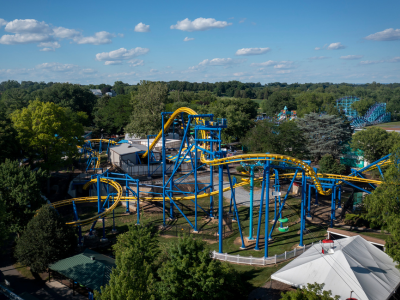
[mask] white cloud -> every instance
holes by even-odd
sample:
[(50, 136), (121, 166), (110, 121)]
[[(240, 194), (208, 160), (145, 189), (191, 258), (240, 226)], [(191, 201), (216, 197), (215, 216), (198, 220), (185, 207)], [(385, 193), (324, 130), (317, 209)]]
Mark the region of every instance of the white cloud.
[(53, 33), (55, 37), (62, 39), (73, 39), (82, 36), (82, 33), (76, 30), (62, 27), (56, 27), (53, 29)]
[(373, 61), (369, 60), (365, 60), (367, 61), (360, 61), (361, 66), (362, 65), (366, 65), (375, 64), (383, 63), (386, 61), (382, 60)]
[(315, 57), (310, 57), (309, 60), (317, 60), (328, 59), (331, 57), (321, 56), (313, 56)]
[(292, 72), (291, 70), (280, 70), (275, 73), (279, 74), (288, 74)]
[(41, 69), (50, 71), (55, 72), (63, 72), (74, 71), (78, 69), (78, 67), (77, 65), (69, 64), (64, 64), (53, 62), (55, 63), (44, 63), (36, 66), (37, 69)]
[(244, 21), (248, 18), (243, 18), (238, 22), (241, 23), (246, 22)]
[(137, 59), (133, 59), (129, 61), (128, 62), (128, 63), (131, 67), (142, 66), (144, 65), (144, 61), (142, 60)]
[(364, 38), (368, 40), (385, 41), (389, 41), (398, 40), (400, 39), (400, 29), (397, 29), (389, 28), (379, 32), (367, 36), (367, 37)]
[(121, 65), (122, 63), (122, 61), (118, 60), (116, 61), (105, 61), (104, 65)]
[(252, 63), (251, 66), (270, 66), (277, 65), (278, 63), (278, 62), (270, 60), (268, 60), (268, 61), (260, 63)]
[(17, 33), (34, 33), (38, 34), (51, 33), (51, 30), (49, 25), (44, 22), (45, 21), (40, 22), (34, 19), (17, 19), (15, 20), (7, 23), (4, 30), (8, 32)]
[(194, 40), (195, 38), (184, 37), (186, 38), (182, 41), (186, 42)]
[(235, 60), (231, 58), (216, 58), (209, 60), (210, 59), (206, 59), (199, 63), (199, 66), (224, 66), (228, 65), (237, 64), (244, 62), (246, 60)]
[(82, 69), (81, 72), (85, 74), (92, 74), (98, 72), (96, 70), (89, 68), (85, 69)]
[(260, 55), (269, 52), (271, 49), (268, 47), (264, 48), (243, 48), (236, 51), (235, 55), (244, 55), (242, 56), (251, 55)]
[(245, 74), (245, 72), (237, 72), (232, 74), (235, 76), (244, 76)]
[(337, 50), (346, 48), (347, 47), (343, 45), (339, 42), (335, 42), (337, 43), (332, 43), (325, 49), (330, 50)]
[(104, 31), (100, 31), (102, 32), (96, 32), (93, 36), (85, 37), (83, 36), (74, 38), (73, 40), (78, 44), (92, 44), (97, 45), (104, 44), (108, 44), (112, 42), (111, 38), (115, 37), (117, 35)]
[(0, 44), (12, 45), (13, 44), (19, 44), (34, 43), (50, 41), (52, 39), (50, 35), (37, 33), (33, 33), (31, 34), (21, 34), (7, 35), (3, 35), (0, 39)]
[(118, 33), (118, 36), (122, 38), (124, 37), (124, 34), (120, 33)]
[(123, 60), (128, 59), (141, 55), (147, 54), (150, 50), (151, 49), (145, 48), (138, 47), (128, 50), (124, 48), (120, 48), (120, 49), (108, 52), (104, 52), (96, 54), (96, 60), (100, 61), (104, 61)]
[(218, 21), (213, 18), (198, 18), (193, 21), (191, 21), (187, 18), (181, 21), (178, 21), (176, 25), (172, 25), (171, 24), (170, 29), (177, 29), (179, 30), (192, 32), (193, 31), (202, 31), (211, 29), (216, 28), (223, 28), (232, 25), (232, 23), (229, 23), (225, 21)]
[(137, 24), (134, 29), (135, 32), (150, 32), (150, 25), (145, 25), (145, 24), (141, 22)]
[(392, 59), (388, 61), (390, 62), (400, 62), (400, 56), (399, 57), (395, 57)]
[(36, 46), (44, 48), (39, 51), (56, 51), (54, 50), (61, 47), (61, 45), (57, 42), (43, 42), (41, 43)]
[(321, 50), (321, 48), (319, 47), (315, 47), (315, 50)]
[(0, 19), (0, 27), (5, 26), (8, 22), (5, 20), (1, 18)]
[(360, 59), (364, 56), (362, 55), (349, 55), (345, 56), (341, 56), (340, 59), (351, 60), (355, 60)]
[(273, 68), (278, 69), (290, 69), (294, 68), (293, 62), (291, 61), (282, 61), (277, 64), (273, 66), (275, 67)]

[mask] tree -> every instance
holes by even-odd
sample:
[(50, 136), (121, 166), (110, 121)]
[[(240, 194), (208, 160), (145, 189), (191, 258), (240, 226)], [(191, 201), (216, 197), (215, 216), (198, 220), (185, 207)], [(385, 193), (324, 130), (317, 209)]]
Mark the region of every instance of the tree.
[(108, 92), (111, 92), (111, 88), (113, 88), (109, 85), (104, 86), (101, 90), (101, 91), (103, 95)]
[(111, 272), (109, 283), (105, 286), (101, 287), (101, 293), (95, 292), (96, 299), (110, 300), (109, 299), (121, 300), (130, 299), (128, 300), (141, 299), (156, 299), (157, 291), (155, 277), (155, 267), (154, 263), (158, 254), (158, 242), (156, 238), (152, 233), (150, 228), (138, 226), (130, 226), (128, 232), (118, 236), (117, 242), (113, 247), (116, 258), (116, 268)]
[(209, 250), (205, 242), (185, 236), (179, 238), (177, 242), (172, 244), (167, 250), (167, 259), (163, 262), (162, 266), (158, 271), (161, 281), (159, 286), (160, 298), (165, 300), (194, 299), (205, 299), (209, 300), (214, 299), (240, 299), (245, 298), (245, 291), (244, 286), (239, 274), (231, 266), (227, 264), (211, 258)]
[(73, 228), (65, 224), (64, 220), (56, 211), (53, 207), (46, 205), (39, 210), (36, 216), (32, 218), (29, 222), (26, 229), (16, 243), (15, 254), (16, 259), (22, 264), (31, 268), (32, 271), (38, 273), (43, 272), (47, 269), (48, 265), (57, 261), (73, 255), (77, 240)]
[(94, 109), (94, 120), (95, 124), (98, 129), (103, 129), (107, 133), (111, 134), (115, 133), (119, 134), (123, 132), (123, 128), (129, 123), (129, 117), (131, 116), (133, 109), (129, 95), (119, 95), (112, 98), (107, 97), (103, 97), (99, 100)]
[(21, 149), (18, 141), (16, 138), (17, 132), (12, 126), (11, 120), (3, 113), (0, 112), (0, 163), (4, 162), (6, 158), (11, 159), (15, 159), (20, 157), (21, 153)]
[(38, 90), (31, 93), (30, 99), (39, 99), (44, 102), (52, 102), (62, 107), (69, 108), (76, 112), (81, 111), (86, 112), (90, 116), (92, 113), (93, 108), (97, 101), (97, 97), (93, 93), (77, 84), (63, 83), (56, 83), (51, 86), (44, 89)]
[(253, 120), (257, 115), (258, 104), (253, 101), (249, 99), (222, 99), (211, 104), (209, 108), (209, 113), (213, 113), (215, 118), (223, 118), (227, 119), (227, 129), (222, 132), (222, 137), (225, 142), (231, 142), (239, 140), (246, 135), (247, 131), (254, 125)]
[(141, 81), (138, 91), (134, 96), (132, 101), (133, 107), (133, 111), (131, 115), (131, 122), (126, 127), (126, 132), (134, 135), (145, 136), (158, 133), (161, 129), (161, 111), (163, 113), (168, 93), (168, 88), (166, 84), (158, 82)]
[(39, 170), (35, 172), (30, 170), (30, 168), (25, 166), (19, 166), (18, 161), (12, 161), (7, 159), (4, 163), (0, 164), (0, 200), (4, 202), (6, 209), (5, 219), (10, 231), (18, 234), (22, 232), (35, 213), (45, 202), (41, 195), (40, 187), (46, 176), (44, 171)]
[(336, 160), (339, 156), (344, 146), (351, 138), (352, 134), (352, 130), (349, 123), (344, 121), (341, 117), (330, 115), (320, 115), (316, 113), (310, 113), (299, 119), (297, 119), (297, 123), (307, 140), (307, 148), (312, 158), (318, 161), (326, 154), (331, 154)]
[(261, 107), (263, 112), (272, 117), (280, 111), (284, 109), (285, 106), (290, 110), (296, 109), (296, 103), (293, 96), (292, 96), (290, 92), (286, 91), (277, 91), (273, 93), (271, 93), (273, 94), (266, 99), (264, 99), (261, 103)]
[(276, 124), (267, 120), (257, 121), (255, 126), (250, 130), (247, 133), (245, 137), (242, 141), (252, 152), (271, 153), (288, 155), (293, 157), (300, 158), (304, 157), (306, 153), (306, 140), (302, 132), (294, 121), (288, 121), (280, 124)]
[(366, 98), (368, 99), (362, 99), (353, 103), (352, 102), (351, 108), (356, 110), (359, 116), (364, 116), (370, 107), (374, 105), (377, 102), (370, 98)]
[(281, 293), (281, 299), (279, 300), (339, 300), (340, 296), (337, 295), (332, 297), (332, 293), (329, 289), (329, 291), (324, 291), (323, 288), (324, 284), (317, 284), (319, 283), (310, 284), (308, 283), (306, 288), (301, 289), (297, 289), (294, 291), (289, 291), (285, 293)]
[(1, 191), (0, 194), (0, 248), (3, 246), (4, 242), (9, 236), (9, 225), (8, 225), (6, 220), (7, 218), (7, 214), (6, 209), (7, 209), (5, 201), (2, 198)]
[(46, 103), (36, 100), (27, 107), (14, 112), (11, 116), (14, 126), (18, 133), (18, 139), (21, 144), (25, 146), (27, 151), (31, 158), (42, 160), (40, 164), (43, 168), (49, 171), (65, 165), (69, 165), (78, 154), (77, 145), (80, 145), (82, 141), (81, 137), (84, 133), (82, 125), (78, 123), (74, 123), (68, 116), (65, 108), (59, 106), (51, 102)]
[(397, 132), (393, 132), (389, 133), (385, 130), (381, 128), (377, 127), (369, 127), (366, 129), (358, 132), (353, 135), (352, 140), (350, 145), (353, 150), (362, 150), (364, 153), (364, 157), (367, 161), (372, 163), (377, 160), (390, 153), (390, 149), (398, 142), (400, 141), (400, 136)]
[(318, 170), (322, 173), (335, 174), (343, 174), (343, 173), (346, 169), (346, 167), (342, 164), (330, 154), (325, 154), (321, 159), (319, 162), (320, 170)]
[(391, 234), (386, 241), (385, 252), (396, 262), (400, 262), (400, 204), (399, 200), (400, 188), (400, 143), (397, 143), (392, 150), (392, 158), (393, 163), (385, 173), (383, 183), (376, 188), (372, 193), (366, 196), (363, 202), (366, 212), (365, 217), (370, 221), (373, 226), (378, 226), (385, 229), (391, 233)]

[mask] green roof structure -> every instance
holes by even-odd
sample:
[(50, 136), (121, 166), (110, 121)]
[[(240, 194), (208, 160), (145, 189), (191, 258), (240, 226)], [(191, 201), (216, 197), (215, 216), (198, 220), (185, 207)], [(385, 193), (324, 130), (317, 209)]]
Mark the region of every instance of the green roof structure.
[(49, 270), (55, 271), (76, 282), (82, 286), (84, 286), (94, 290), (100, 291), (100, 287), (105, 285), (108, 283), (112, 269), (115, 265), (115, 260), (111, 258), (88, 249), (86, 249), (83, 253), (61, 260), (49, 266)]

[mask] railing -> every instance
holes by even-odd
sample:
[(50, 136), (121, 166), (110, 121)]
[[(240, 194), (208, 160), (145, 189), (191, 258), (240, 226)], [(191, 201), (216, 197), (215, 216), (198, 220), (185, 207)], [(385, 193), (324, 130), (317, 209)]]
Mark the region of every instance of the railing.
[(10, 290), (4, 286), (0, 284), (0, 294), (4, 294), (4, 295), (9, 298), (8, 299), (18, 300), (22, 300), (24, 299), (14, 293)]
[(299, 249), (295, 249), (291, 251), (286, 251), (282, 254), (273, 256), (272, 257), (264, 258), (265, 257), (259, 258), (250, 256), (230, 255), (226, 253), (219, 253), (215, 251), (212, 252), (212, 258), (233, 263), (265, 266), (266, 265), (274, 264), (291, 259), (292, 258), (299, 256), (314, 245), (314, 243), (310, 244), (312, 245), (307, 245)]

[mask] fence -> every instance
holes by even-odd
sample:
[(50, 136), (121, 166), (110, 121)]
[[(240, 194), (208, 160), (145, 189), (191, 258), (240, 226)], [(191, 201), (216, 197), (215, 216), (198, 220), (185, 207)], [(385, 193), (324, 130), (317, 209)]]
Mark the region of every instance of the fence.
[(266, 258), (262, 257), (263, 258), (251, 257), (253, 256), (248, 257), (237, 255), (230, 255), (226, 253), (219, 253), (215, 251), (212, 252), (212, 258), (233, 263), (245, 264), (254, 265), (260, 265), (264, 266), (266, 265), (275, 264), (299, 256), (314, 245), (314, 242), (310, 245), (306, 245), (301, 249), (295, 249), (291, 251), (286, 251), (282, 254), (271, 257)]

